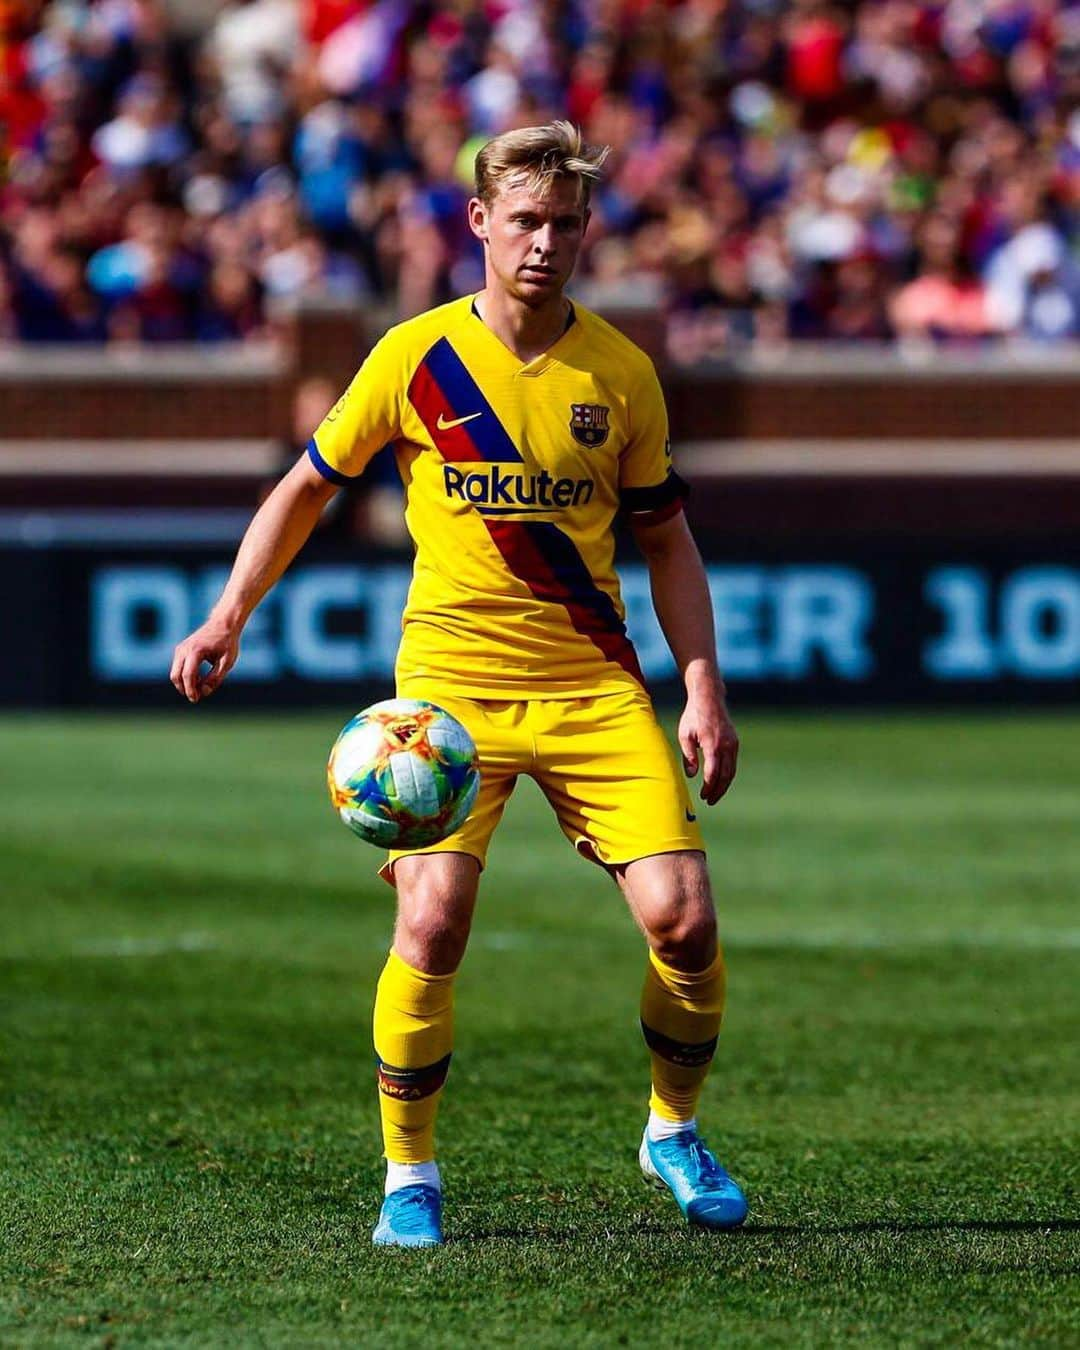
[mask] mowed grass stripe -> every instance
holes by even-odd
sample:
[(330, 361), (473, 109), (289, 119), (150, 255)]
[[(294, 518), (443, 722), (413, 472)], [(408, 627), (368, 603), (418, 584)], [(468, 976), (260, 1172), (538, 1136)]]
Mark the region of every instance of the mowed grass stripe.
[(437, 1254), (375, 1253), (368, 1247), (380, 1176), (367, 1016), (392, 917), (392, 893), (372, 875), (377, 857), (341, 829), (324, 798), (323, 760), (343, 715), (233, 719), (183, 711), (174, 717), (35, 718), (0, 722), (1, 975), (4, 1186), (0, 1195), (0, 1342), (24, 1345), (592, 1345), (1075, 1344), (1080, 1315), (1077, 1185), (1077, 881), (1080, 876), (1080, 719), (1060, 717), (746, 718), (740, 784), (706, 824), (731, 968), (730, 1013), (701, 1113), (712, 1140), (753, 1198), (752, 1225), (727, 1239), (686, 1232), (673, 1206), (638, 1184), (633, 1160), (645, 1099), (645, 1060), (635, 1023), (642, 948), (613, 887), (573, 855), (531, 784), (520, 788), (498, 837), (459, 988), (457, 1048), (441, 1128), (451, 1244)]

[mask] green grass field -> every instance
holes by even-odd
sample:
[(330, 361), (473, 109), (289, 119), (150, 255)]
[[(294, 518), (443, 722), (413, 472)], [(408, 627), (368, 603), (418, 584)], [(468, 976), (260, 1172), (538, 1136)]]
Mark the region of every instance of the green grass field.
[(497, 839), (459, 992), (456, 1058), (440, 1121), (449, 1244), (439, 1252), (372, 1252), (381, 1171), (368, 1016), (391, 925), (392, 893), (372, 875), (378, 857), (337, 824), (323, 795), (324, 755), (344, 715), (236, 719), (181, 709), (174, 717), (10, 719), (0, 722), (0, 1085), (0, 1344), (19, 1346), (751, 1346), (1080, 1344), (1080, 1067), (1080, 718), (745, 718), (739, 784), (706, 822), (730, 970), (729, 1017), (701, 1113), (710, 1140), (751, 1196), (751, 1221), (736, 1235), (688, 1233), (673, 1203), (642, 1186), (634, 1163), (648, 1076), (635, 1019), (643, 949), (613, 887), (573, 855), (531, 784), (522, 784)]

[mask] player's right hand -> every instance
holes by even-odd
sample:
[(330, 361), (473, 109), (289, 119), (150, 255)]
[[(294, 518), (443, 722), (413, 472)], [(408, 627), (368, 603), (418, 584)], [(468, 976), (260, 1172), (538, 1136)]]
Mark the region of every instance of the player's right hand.
[[(176, 646), (169, 678), (177, 690), (193, 704), (215, 692), (235, 663), (239, 652), (239, 635), (222, 623), (212, 618)], [(210, 667), (204, 671), (204, 664)]]

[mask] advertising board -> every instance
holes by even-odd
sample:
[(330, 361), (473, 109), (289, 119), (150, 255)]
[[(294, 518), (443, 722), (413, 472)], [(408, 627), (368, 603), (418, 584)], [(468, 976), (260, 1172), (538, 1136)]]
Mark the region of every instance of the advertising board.
[[(736, 704), (803, 705), (1073, 701), (1080, 676), (1080, 554), (1038, 542), (966, 548), (897, 542), (854, 553), (850, 544), (782, 557), (715, 549), (707, 564), (721, 662)], [(227, 550), (204, 547), (7, 548), (0, 550), (0, 589), (8, 634), (8, 658), (0, 672), (0, 701), (10, 706), (165, 706), (177, 699), (167, 680), (173, 646), (202, 619), (224, 583), (230, 561)], [(409, 576), (408, 562), (315, 553), (304, 554), (258, 609), (246, 629), (240, 660), (215, 702), (231, 707), (341, 703), (350, 706), (389, 692)], [(650, 685), (660, 700), (678, 697), (677, 672), (652, 610), (647, 571), (638, 560), (620, 566), (628, 628)]]

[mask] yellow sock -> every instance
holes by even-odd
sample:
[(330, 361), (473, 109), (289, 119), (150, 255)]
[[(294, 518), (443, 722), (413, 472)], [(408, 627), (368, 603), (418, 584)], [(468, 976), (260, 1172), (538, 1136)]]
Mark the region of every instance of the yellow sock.
[(725, 1005), (726, 975), (722, 952), (704, 972), (683, 972), (667, 965), (651, 950), (641, 1000), (641, 1028), (650, 1052), (652, 1073), (651, 1109), (669, 1121), (689, 1121), (694, 1117), (696, 1104), (714, 1054)]
[(422, 1163), (434, 1160), (434, 1124), (440, 1097), (451, 1060), (454, 974), (432, 975), (413, 968), (391, 951), (377, 986), (374, 1014), (374, 1041), (378, 1064), (379, 1101), (385, 1157), (394, 1163)]

